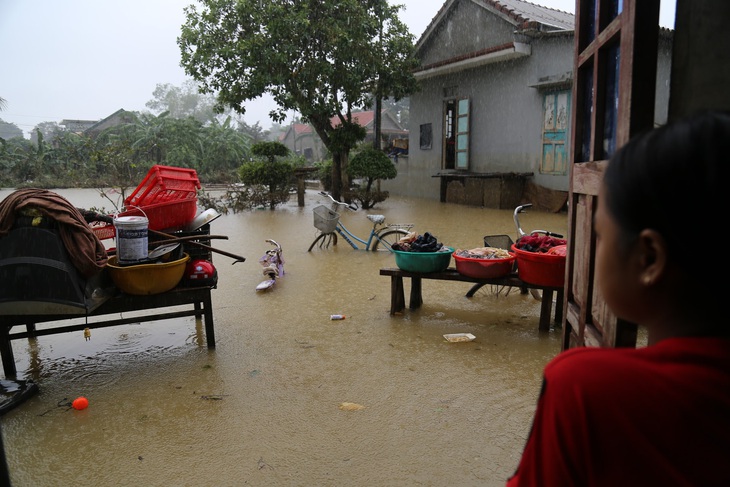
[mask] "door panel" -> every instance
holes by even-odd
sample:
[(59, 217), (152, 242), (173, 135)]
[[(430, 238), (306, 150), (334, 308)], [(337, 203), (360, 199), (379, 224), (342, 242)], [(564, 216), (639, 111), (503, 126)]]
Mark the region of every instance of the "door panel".
[(456, 147), (456, 169), (465, 170), (469, 170), (469, 120), (470, 116), (469, 101), (468, 99), (461, 99), (458, 101), (457, 120)]
[(543, 146), (540, 173), (547, 174), (565, 175), (568, 171), (568, 161), (566, 145), (567, 127), (569, 108), (569, 92), (553, 92), (544, 94), (543, 131)]

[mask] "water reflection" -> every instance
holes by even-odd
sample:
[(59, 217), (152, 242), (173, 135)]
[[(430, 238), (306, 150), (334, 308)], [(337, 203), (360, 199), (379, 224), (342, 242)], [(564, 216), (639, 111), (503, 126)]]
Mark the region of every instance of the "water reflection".
[[(465, 298), (470, 283), (424, 281), (422, 308), (390, 317), (390, 280), (377, 270), (395, 265), (393, 256), (352, 250), (343, 240), (335, 248), (306, 250), (316, 235), (311, 209), (325, 200), (309, 191), (304, 209), (292, 202), (278, 209), (223, 215), (211, 224), (211, 233), (227, 235), (228, 240), (214, 240), (212, 246), (247, 257), (244, 264), (214, 253), (219, 280), (213, 299), (217, 346), (212, 352), (206, 348), (203, 328), (193, 317), (92, 330), (91, 340), (85, 342), (82, 331), (13, 342), (19, 375), (36, 378), (42, 392), (1, 419), (13, 486), (69, 485), (81, 481), (95, 485), (313, 485), (349, 483), (375, 485), (501, 485), (515, 467), (529, 428), (544, 364), (560, 349), (560, 330), (537, 333), (540, 303), (531, 296), (484, 287), (472, 298)], [(392, 197), (373, 209), (392, 222), (414, 222), (419, 233), (428, 231), (453, 248), (481, 247), (484, 235), (516, 234), (511, 212)], [(258, 259), (270, 246), (264, 239), (276, 239), (284, 248), (285, 274), (269, 292), (254, 291), (262, 276)], [(520, 218), (524, 230), (539, 228), (567, 233), (567, 216), (531, 211)], [(79, 207), (105, 206), (93, 190), (60, 190), (61, 194)], [(349, 229), (365, 237), (371, 228), (362, 211), (342, 216)], [(442, 334), (468, 332), (478, 337), (471, 343), (447, 343)], [(63, 404), (82, 394), (91, 401), (88, 410), (74, 411)], [(345, 401), (365, 406), (361, 411), (341, 411), (338, 406)], [(345, 314), (346, 320), (330, 321), (330, 314)]]

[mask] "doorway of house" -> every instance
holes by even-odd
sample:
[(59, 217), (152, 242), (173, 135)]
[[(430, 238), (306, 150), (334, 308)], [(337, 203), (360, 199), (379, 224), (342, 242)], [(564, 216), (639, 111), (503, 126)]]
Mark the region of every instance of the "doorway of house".
[(455, 158), (456, 148), (455, 143), (456, 125), (457, 115), (456, 117), (457, 101), (455, 98), (450, 100), (446, 100), (444, 107), (444, 140), (442, 145), (443, 149), (442, 160), (442, 165), (443, 169), (455, 169)]

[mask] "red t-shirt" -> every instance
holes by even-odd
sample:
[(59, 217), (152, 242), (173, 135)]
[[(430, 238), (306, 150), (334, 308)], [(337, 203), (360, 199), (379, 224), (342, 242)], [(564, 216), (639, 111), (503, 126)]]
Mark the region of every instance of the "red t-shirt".
[(622, 486), (730, 486), (730, 339), (712, 338), (670, 338), (645, 348), (617, 349), (580, 348), (563, 351), (545, 367), (543, 385), (531, 431), (516, 473), (507, 482), (507, 486)]

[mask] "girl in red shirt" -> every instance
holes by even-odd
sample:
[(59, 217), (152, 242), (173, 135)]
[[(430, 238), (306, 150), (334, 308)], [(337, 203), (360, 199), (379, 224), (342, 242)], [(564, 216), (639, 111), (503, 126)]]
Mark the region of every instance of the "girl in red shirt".
[[(727, 277), (728, 261), (721, 239), (711, 233), (716, 227), (712, 217), (727, 210), (726, 192), (730, 162), (730, 112), (710, 112), (679, 120), (632, 139), (612, 157), (605, 172), (594, 217), (597, 283), (606, 303), (617, 317), (647, 328), (649, 346), (636, 349), (579, 348), (563, 351), (545, 367), (543, 385), (530, 434), (516, 472), (507, 482), (507, 486), (730, 486), (730, 322), (726, 314), (729, 309), (722, 290), (709, 285), (712, 276)], [(704, 236), (687, 235), (685, 225), (708, 230)]]

